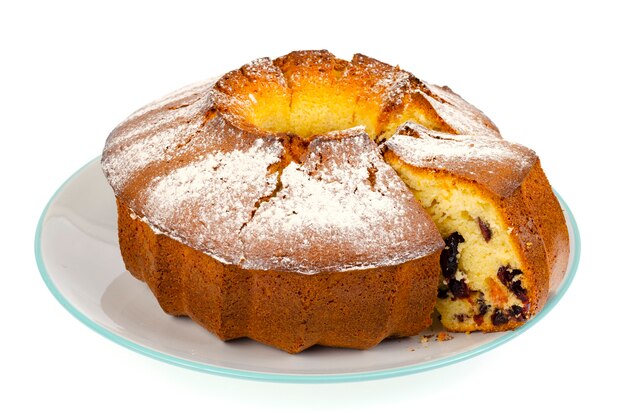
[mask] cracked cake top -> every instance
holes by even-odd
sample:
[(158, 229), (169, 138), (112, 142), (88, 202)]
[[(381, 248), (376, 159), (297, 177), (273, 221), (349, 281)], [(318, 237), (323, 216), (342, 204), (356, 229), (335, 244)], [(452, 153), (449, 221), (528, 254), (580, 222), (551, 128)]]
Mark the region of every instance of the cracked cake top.
[(391, 138), (409, 120), (442, 134), (482, 135), (487, 140), (503, 142), (496, 127), (482, 113), (449, 90), (424, 83), (405, 71), (357, 54), (350, 62), (338, 59), (326, 51), (296, 52), (274, 60), (259, 59), (218, 79), (189, 86), (135, 112), (108, 136), (101, 165), (117, 197), (156, 232), (162, 233), (223, 262), (251, 269), (276, 269), (306, 274), (393, 265), (427, 256), (444, 247), (435, 226), (391, 167), (384, 162), (378, 143)]

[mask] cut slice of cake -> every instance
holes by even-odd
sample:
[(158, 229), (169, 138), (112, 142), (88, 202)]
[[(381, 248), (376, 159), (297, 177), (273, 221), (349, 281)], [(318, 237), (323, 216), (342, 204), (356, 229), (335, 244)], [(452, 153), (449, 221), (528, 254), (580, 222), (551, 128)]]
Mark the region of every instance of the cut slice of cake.
[(407, 123), (383, 144), (385, 159), (398, 173), (433, 219), (447, 245), (441, 255), (441, 277), (436, 308), (440, 315), (443, 326), (451, 331), (495, 331), (511, 329), (522, 324), (542, 307), (546, 301), (551, 283), (557, 283), (564, 275), (566, 264), (562, 252), (568, 250), (568, 236), (560, 205), (550, 189), (537, 157), (533, 151), (493, 136), (458, 135), (436, 132), (414, 123)]

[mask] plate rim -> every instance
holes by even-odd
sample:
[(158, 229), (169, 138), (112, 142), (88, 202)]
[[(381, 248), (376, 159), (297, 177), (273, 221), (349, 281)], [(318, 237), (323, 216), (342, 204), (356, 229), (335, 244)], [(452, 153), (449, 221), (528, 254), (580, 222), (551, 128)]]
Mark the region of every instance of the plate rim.
[(285, 383), (332, 383), (366, 381), (409, 375), (444, 367), (475, 357), (499, 346), (518, 336), (536, 324), (551, 311), (562, 298), (569, 288), (577, 271), (580, 260), (581, 246), (579, 229), (574, 216), (569, 206), (554, 188), (552, 189), (567, 217), (572, 231), (570, 237), (573, 242), (571, 264), (565, 275), (558, 292), (546, 303), (541, 311), (522, 326), (474, 349), (439, 359), (405, 366), (386, 369), (351, 373), (325, 374), (290, 374), (265, 372), (224, 367), (185, 359), (141, 345), (111, 331), (81, 312), (62, 294), (53, 281), (47, 269), (42, 255), (41, 238), (44, 222), (51, 207), (65, 188), (89, 167), (100, 160), (99, 156), (86, 163), (63, 182), (50, 198), (39, 217), (35, 233), (34, 250), (37, 266), (46, 286), (61, 305), (71, 314), (86, 326), (108, 339), (135, 352), (169, 364), (197, 371), (233, 378)]

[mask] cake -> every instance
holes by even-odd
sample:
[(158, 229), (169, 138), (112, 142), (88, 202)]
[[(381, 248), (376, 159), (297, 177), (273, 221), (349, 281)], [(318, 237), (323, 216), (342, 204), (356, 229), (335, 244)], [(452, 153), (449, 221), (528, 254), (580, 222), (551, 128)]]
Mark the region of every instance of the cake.
[(433, 314), (451, 331), (490, 331), (516, 328), (538, 312), (545, 303), (550, 286), (562, 279), (568, 256), (568, 236), (563, 215), (534, 151), (504, 140), (490, 119), (450, 90), (422, 82), (408, 72), (359, 54), (346, 62), (325, 51), (301, 51), (275, 59), (260, 58), (217, 79), (191, 85), (138, 110), (111, 132), (102, 153), (102, 168), (116, 196), (120, 247), (125, 266), (133, 276), (146, 282), (164, 311), (172, 315), (186, 315), (224, 340), (247, 337), (292, 353), (318, 345), (366, 349), (389, 337), (412, 336), (431, 325)]

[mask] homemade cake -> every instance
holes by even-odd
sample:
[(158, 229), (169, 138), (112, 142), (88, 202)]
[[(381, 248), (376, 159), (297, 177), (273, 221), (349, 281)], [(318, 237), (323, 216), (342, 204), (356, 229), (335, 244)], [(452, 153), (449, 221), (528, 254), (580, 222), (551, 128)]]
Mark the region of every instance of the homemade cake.
[(533, 151), (504, 141), (491, 121), (449, 89), (426, 84), (409, 73), (359, 54), (348, 63), (325, 51), (303, 51), (275, 59), (259, 59), (218, 79), (189, 86), (137, 111), (110, 134), (103, 153), (102, 166), (117, 198), (119, 239), (123, 258), (129, 273), (146, 282), (167, 314), (188, 316), (224, 340), (246, 337), (295, 353), (316, 344), (365, 349), (390, 336), (411, 336), (430, 325), (434, 304), (446, 329), (463, 331), (511, 329), (523, 323), (544, 305), (550, 285), (563, 277), (568, 255), (568, 237), (562, 212)]

